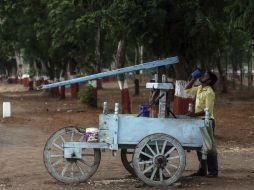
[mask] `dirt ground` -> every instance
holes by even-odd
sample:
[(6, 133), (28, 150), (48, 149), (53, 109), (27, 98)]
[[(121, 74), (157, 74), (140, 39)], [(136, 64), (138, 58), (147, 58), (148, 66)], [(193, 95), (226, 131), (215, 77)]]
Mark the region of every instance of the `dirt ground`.
[[(89, 182), (76, 185), (68, 185), (58, 182), (49, 175), (44, 166), (42, 153), (45, 144), (50, 135), (58, 129), (67, 126), (80, 126), (85, 128), (98, 126), (98, 115), (101, 111), (101, 108), (96, 109), (87, 107), (81, 104), (76, 100), (72, 100), (69, 98), (62, 100), (47, 97), (44, 92), (31, 92), (19, 85), (10, 85), (0, 84), (0, 102), (10, 101), (12, 106), (12, 117), (7, 119), (1, 119), (0, 124), (0, 190), (24, 189), (28, 190), (41, 189), (51, 189), (49, 190), (68, 189), (74, 190), (83, 189), (136, 189), (140, 182), (138, 179), (132, 178), (122, 165), (119, 152), (115, 158), (110, 151), (103, 152), (101, 162), (98, 170)], [(195, 177), (188, 177), (189, 174), (197, 170), (198, 164), (195, 152), (186, 153), (187, 157), (187, 165), (183, 176), (177, 186), (156, 189), (221, 189), (225, 190), (238, 189), (254, 189), (254, 100), (254, 96), (248, 91), (238, 93), (234, 93), (224, 96), (217, 96), (217, 100), (215, 108), (216, 122), (216, 127), (215, 138), (217, 143), (219, 155), (219, 166), (220, 172), (218, 178)], [(114, 102), (119, 102), (120, 96), (119, 91), (114, 83), (104, 84), (104, 89), (99, 91), (99, 106), (104, 101), (108, 101), (112, 109)], [(132, 97), (132, 109), (134, 113), (138, 111), (138, 105), (148, 101), (148, 91), (142, 88), (140, 97)], [(157, 188), (144, 186), (138, 189), (155, 189)], [(131, 94), (133, 94), (133, 88), (131, 88)]]

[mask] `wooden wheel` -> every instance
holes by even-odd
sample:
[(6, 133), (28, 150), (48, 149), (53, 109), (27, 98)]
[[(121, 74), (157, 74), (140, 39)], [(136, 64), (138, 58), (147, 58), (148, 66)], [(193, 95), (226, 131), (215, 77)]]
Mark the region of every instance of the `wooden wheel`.
[(62, 182), (67, 183), (76, 183), (83, 182), (90, 178), (96, 171), (99, 165), (101, 157), (101, 153), (99, 149), (82, 149), (81, 156), (82, 154), (82, 158), (64, 158), (64, 151), (63, 144), (66, 142), (84, 142), (85, 129), (73, 127), (67, 127), (59, 130), (54, 133), (48, 140), (45, 146), (44, 151), (44, 163), (49, 173), (56, 179)]
[(184, 149), (178, 141), (172, 137), (168, 135), (164, 134), (153, 134), (144, 138), (137, 146), (134, 152), (133, 159), (133, 165), (136, 175), (145, 183), (152, 186), (167, 186), (175, 182), (180, 178), (183, 171), (185, 167), (186, 161)]
[(134, 149), (121, 149), (121, 160), (123, 164), (123, 165), (125, 168), (131, 175), (136, 176), (135, 172), (133, 168), (132, 160), (134, 152)]

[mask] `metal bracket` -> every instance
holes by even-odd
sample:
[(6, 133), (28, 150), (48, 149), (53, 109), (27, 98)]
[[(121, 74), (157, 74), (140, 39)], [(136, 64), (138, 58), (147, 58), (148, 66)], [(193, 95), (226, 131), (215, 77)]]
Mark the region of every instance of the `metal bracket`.
[(82, 149), (80, 148), (74, 147), (76, 148), (64, 148), (64, 158), (70, 158), (81, 159), (82, 157)]

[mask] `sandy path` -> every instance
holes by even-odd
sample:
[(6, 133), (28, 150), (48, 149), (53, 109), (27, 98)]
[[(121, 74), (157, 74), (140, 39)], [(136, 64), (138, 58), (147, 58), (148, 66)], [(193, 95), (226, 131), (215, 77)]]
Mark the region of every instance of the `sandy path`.
[[(65, 190), (92, 189), (100, 190), (107, 189), (138, 189), (134, 187), (139, 183), (137, 179), (130, 178), (129, 174), (124, 168), (120, 160), (120, 152), (114, 158), (110, 152), (102, 153), (101, 165), (96, 173), (91, 179), (92, 184), (84, 183), (77, 185), (66, 185), (58, 182), (49, 175), (44, 166), (42, 156), (44, 145), (48, 137), (56, 130), (62, 127), (70, 125), (76, 125), (88, 127), (94, 126), (98, 126), (98, 115), (102, 109), (96, 109), (84, 108), (75, 101), (68, 99), (64, 101), (45, 97), (39, 94), (18, 92), (18, 93), (5, 94), (0, 96), (0, 101), (11, 101), (13, 109), (13, 118), (0, 121), (0, 190), (14, 190), (18, 189), (33, 190), (57, 190), (61, 189)], [(181, 180), (181, 189), (220, 189), (224, 190), (245, 189), (250, 190), (254, 189), (254, 137), (253, 118), (254, 109), (253, 105), (254, 101), (249, 102), (233, 104), (229, 102), (223, 102), (216, 105), (217, 124), (216, 129), (216, 140), (218, 144), (220, 174), (219, 178), (214, 179), (206, 178), (188, 178), (187, 175), (195, 171), (198, 166), (198, 164), (195, 152), (187, 153), (187, 163), (186, 170)], [(106, 97), (112, 106), (119, 96), (117, 89), (105, 89), (99, 93), (101, 97), (99, 101), (103, 102)], [(137, 111), (137, 105), (146, 98), (145, 94), (133, 100), (136, 107), (132, 109)], [(156, 189), (149, 187), (143, 187), (139, 189)]]
[[(73, 186), (63, 184), (56, 181), (49, 175), (44, 167), (42, 157), (43, 147), (46, 140), (50, 134), (43, 132), (37, 128), (10, 126), (0, 125), (0, 132), (1, 130), (0, 141), (1, 145), (0, 150), (0, 166), (1, 170), (0, 185), (0, 189), (54, 189), (98, 189), (122, 189), (129, 188), (134, 189), (138, 181), (132, 182), (120, 161), (119, 152), (116, 157), (112, 157), (111, 152), (106, 152), (102, 154), (101, 164), (98, 170), (91, 180), (97, 182), (94, 184), (87, 184), (85, 183)], [(219, 146), (220, 177), (216, 179), (200, 178), (189, 178), (183, 177), (182, 182), (183, 189), (198, 189), (204, 186), (209, 189), (214, 189), (215, 187), (218, 189), (253, 189), (250, 187), (254, 187), (254, 148), (225, 147)], [(185, 176), (194, 171), (197, 166), (195, 152), (187, 153), (187, 166), (184, 175)], [(110, 184), (108, 180), (115, 180), (117, 181)], [(124, 179), (124, 183), (120, 180), (118, 179)], [(144, 187), (144, 189), (151, 189), (148, 187)]]

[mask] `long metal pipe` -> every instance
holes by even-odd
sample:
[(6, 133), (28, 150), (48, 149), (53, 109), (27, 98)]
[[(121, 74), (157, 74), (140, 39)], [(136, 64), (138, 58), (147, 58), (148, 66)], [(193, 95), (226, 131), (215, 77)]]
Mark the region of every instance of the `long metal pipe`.
[(173, 57), (172, 57), (161, 60), (158, 60), (142, 64), (126, 67), (110, 71), (94, 74), (82, 77), (64, 81), (59, 82), (51, 84), (43, 85), (42, 86), (40, 89), (47, 89), (52, 88), (79, 83), (97, 79), (99, 78), (103, 78), (113, 76), (122, 74), (136, 71), (140, 70), (144, 70), (153, 68), (167, 65), (174, 64), (178, 63), (179, 61), (177, 56)]

